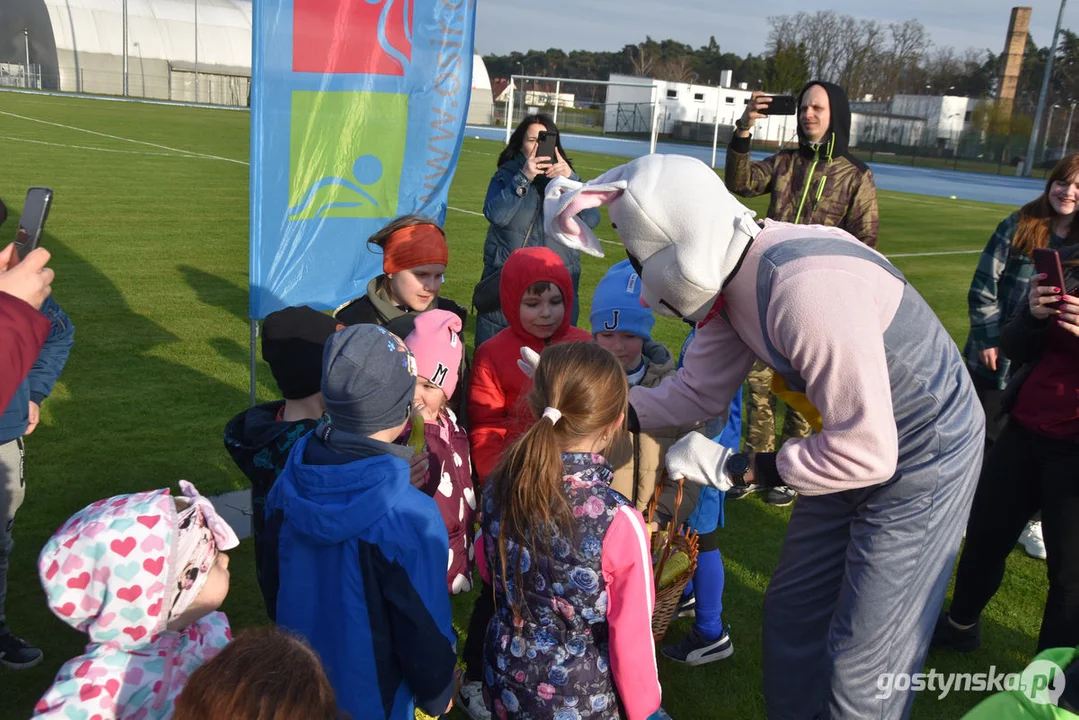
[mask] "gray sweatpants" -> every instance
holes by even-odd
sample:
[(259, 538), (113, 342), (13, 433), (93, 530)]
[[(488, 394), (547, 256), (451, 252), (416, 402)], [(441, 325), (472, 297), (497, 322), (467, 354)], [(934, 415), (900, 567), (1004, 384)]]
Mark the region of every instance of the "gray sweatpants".
[(24, 466), (24, 448), (22, 438), (0, 444), (0, 630), (5, 626), (5, 604), (7, 584), (8, 559), (14, 545), (12, 534), (15, 515), (23, 501), (25, 491), (23, 470)]
[(924, 462), (901, 465), (896, 477), (883, 485), (819, 496), (800, 496), (793, 510), (777, 570), (772, 578), (764, 599), (763, 657), (765, 698), (769, 720), (820, 718), (906, 718), (915, 693), (894, 691), (887, 674), (921, 672), (936, 619), (940, 611), (976, 487), (982, 459), (982, 426), (979, 421), (965, 441)]

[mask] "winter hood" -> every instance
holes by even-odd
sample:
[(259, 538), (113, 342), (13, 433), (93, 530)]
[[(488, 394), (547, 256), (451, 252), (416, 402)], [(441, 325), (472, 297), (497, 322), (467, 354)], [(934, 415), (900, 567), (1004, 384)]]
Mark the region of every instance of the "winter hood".
[[(39, 557), (39, 574), (51, 610), (61, 619), (90, 637), (85, 653), (63, 665), (53, 686), (38, 704), (36, 717), (82, 717), (67, 708), (81, 708), (105, 718), (160, 717), (181, 689), (188, 675), (231, 640), (226, 617), (215, 612), (177, 633), (166, 628), (183, 567), (176, 540), (179, 512), (168, 488), (100, 500), (74, 515), (48, 540)], [(205, 513), (219, 549), (226, 550), (238, 544), (234, 532), (210, 511)], [(207, 503), (188, 483), (181, 481), (186, 503)]]
[(391, 454), (368, 457), (338, 465), (309, 464), (306, 460), (309, 443), (321, 441), (309, 434), (298, 441), (290, 454), (284, 471), (271, 491), (267, 506), (282, 510), (291, 525), (313, 545), (335, 545), (360, 536), (385, 516), (401, 495), (411, 490), (408, 462)]
[[(801, 91), (798, 96), (797, 107), (801, 108), (802, 100), (812, 86), (818, 85), (824, 89), (828, 96), (830, 108), (830, 127), (820, 145), (825, 151), (829, 160), (848, 155), (851, 127), (851, 113), (848, 99), (844, 90), (838, 85), (823, 81), (810, 81)], [(800, 148), (812, 156), (812, 147), (798, 122), (797, 127)]]
[(575, 216), (584, 209), (606, 205), (615, 230), (642, 279), (642, 299), (659, 314), (701, 322), (714, 305), (722, 288), (738, 267), (750, 241), (761, 231), (753, 219), (755, 214), (735, 199), (715, 172), (701, 161), (686, 156), (652, 154), (615, 168), (585, 184), (559, 177), (551, 181), (546, 194), (544, 215), (548, 233), (567, 246), (598, 257), (604, 256), (596, 234)]
[(565, 311), (562, 323), (551, 338), (551, 343), (556, 342), (571, 324), (572, 319), (570, 309), (573, 305), (574, 295), (572, 280), (563, 260), (551, 248), (541, 247), (531, 247), (516, 250), (509, 255), (502, 267), (499, 291), (502, 311), (512, 329), (519, 334), (525, 334), (522, 328), (520, 318), (520, 305), (527, 289), (532, 285), (539, 282), (551, 282), (562, 292)]

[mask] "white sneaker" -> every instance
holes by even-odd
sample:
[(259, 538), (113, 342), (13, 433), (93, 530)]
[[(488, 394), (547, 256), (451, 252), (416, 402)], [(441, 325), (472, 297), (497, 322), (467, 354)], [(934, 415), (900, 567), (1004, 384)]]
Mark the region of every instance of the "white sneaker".
[(487, 709), (484, 702), (482, 683), (478, 681), (475, 681), (464, 684), (461, 688), (458, 695), (458, 701), (457, 706), (461, 708), (466, 714), (474, 720), (491, 720), (491, 714)]
[(1046, 550), (1042, 534), (1042, 530), (1041, 521), (1031, 521), (1024, 530), (1019, 540), (1028, 555), (1034, 558), (1046, 560)]

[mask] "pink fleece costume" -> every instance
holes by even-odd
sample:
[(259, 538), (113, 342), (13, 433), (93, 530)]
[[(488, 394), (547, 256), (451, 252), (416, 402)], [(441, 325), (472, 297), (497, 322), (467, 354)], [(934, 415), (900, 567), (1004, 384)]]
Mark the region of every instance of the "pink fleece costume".
[(919, 672), (952, 569), (980, 467), (984, 418), (958, 350), (924, 300), (885, 258), (840, 229), (766, 222), (762, 231), (707, 166), (691, 158), (652, 155), (614, 169), (586, 185), (553, 180), (547, 195), (550, 221), (561, 241), (596, 255), (600, 246), (589, 230), (571, 218), (584, 207), (608, 204), (611, 220), (631, 259), (641, 266), (644, 299), (659, 312), (701, 323), (679, 374), (653, 389), (633, 388), (629, 400), (643, 430), (704, 420), (724, 411), (757, 357), (776, 370), (792, 390), (805, 393), (822, 415), (822, 433), (786, 444), (775, 458), (767, 479), (770, 457), (758, 457), (758, 478), (786, 484), (803, 493), (792, 514), (780, 560), (764, 600), (764, 686), (769, 718), (848, 717), (899, 718), (909, 714), (912, 692), (877, 698), (876, 680), (881, 673)]
[(175, 538), (179, 513), (168, 488), (100, 500), (71, 517), (45, 545), (39, 557), (39, 570), (50, 608), (59, 618), (91, 637), (84, 653), (66, 663), (36, 707), (34, 717), (88, 720), (158, 720), (171, 717), (175, 700), (192, 672), (219, 652), (232, 639), (228, 621), (223, 612), (210, 613), (179, 633), (167, 630), (168, 617), (180, 580)]

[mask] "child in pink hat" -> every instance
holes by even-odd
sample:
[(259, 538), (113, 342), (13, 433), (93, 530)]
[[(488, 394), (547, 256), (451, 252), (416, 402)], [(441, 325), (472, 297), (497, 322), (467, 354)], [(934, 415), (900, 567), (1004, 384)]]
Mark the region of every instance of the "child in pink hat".
[(405, 336), (405, 343), (415, 357), (417, 365), (417, 379), (413, 408), (424, 419), (428, 472), (415, 486), (436, 500), (448, 532), (450, 552), (447, 581), (451, 595), (471, 590), (471, 575), (474, 562), (473, 536), (475, 520), (476, 500), (472, 480), (472, 468), (467, 434), (448, 404), (458, 386), (460, 366), (464, 358), (461, 319), (455, 313), (434, 309), (415, 316), (412, 329)]

